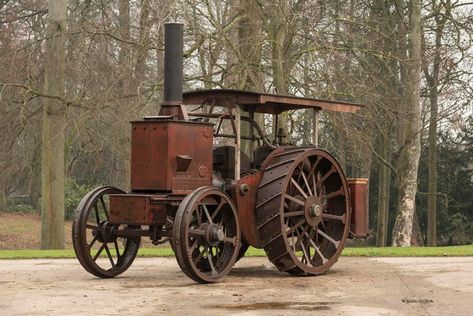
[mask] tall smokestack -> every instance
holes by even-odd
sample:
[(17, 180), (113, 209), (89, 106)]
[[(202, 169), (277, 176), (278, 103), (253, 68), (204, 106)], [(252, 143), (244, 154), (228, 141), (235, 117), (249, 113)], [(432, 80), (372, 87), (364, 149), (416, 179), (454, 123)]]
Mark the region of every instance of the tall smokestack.
[(182, 101), (183, 64), (183, 24), (179, 23), (165, 23), (165, 42), (164, 65), (164, 101)]
[(183, 78), (183, 23), (166, 23), (165, 26), (164, 71), (164, 80), (163, 103), (161, 107), (160, 115), (170, 115), (182, 119), (187, 120), (187, 114), (182, 104), (183, 96), (182, 92)]

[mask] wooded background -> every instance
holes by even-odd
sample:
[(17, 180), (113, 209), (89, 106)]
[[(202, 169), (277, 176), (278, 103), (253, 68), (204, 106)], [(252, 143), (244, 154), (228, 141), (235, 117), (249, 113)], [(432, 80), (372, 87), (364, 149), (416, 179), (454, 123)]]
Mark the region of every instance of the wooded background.
[[(42, 211), (42, 248), (64, 248), (63, 220), (71, 217), (79, 200), (91, 188), (105, 183), (127, 188), (129, 180), (130, 120), (158, 113), (163, 82), (163, 22), (185, 22), (185, 90), (200, 88), (233, 88), (348, 101), (365, 104), (366, 108), (356, 114), (322, 113), (320, 145), (336, 156), (350, 177), (370, 178), (370, 225), (372, 236), (366, 243), (380, 246), (422, 244), (465, 244), (473, 242), (473, 13), (473, 2), (465, 0), (234, 0), (68, 0), (0, 1), (0, 210)], [(311, 144), (311, 115), (297, 111), (283, 117), (289, 142), (300, 145)], [(260, 118), (269, 134), (272, 130), (271, 117)]]

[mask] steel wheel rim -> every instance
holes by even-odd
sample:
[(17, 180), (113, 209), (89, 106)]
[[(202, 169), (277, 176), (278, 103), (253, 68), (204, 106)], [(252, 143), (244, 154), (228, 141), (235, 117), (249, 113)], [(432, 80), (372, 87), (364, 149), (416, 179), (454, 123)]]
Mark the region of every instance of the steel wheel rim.
[[(236, 209), (231, 200), (225, 193), (212, 187), (204, 187), (193, 192), (180, 206), (178, 211), (181, 215), (176, 217), (180, 223), (175, 226), (175, 235), (179, 243), (176, 247), (176, 257), (181, 268), (186, 274), (194, 280), (201, 283), (212, 283), (220, 280), (231, 270), (237, 258), (240, 246), (240, 231)], [(220, 230), (223, 235), (220, 241), (217, 236), (212, 235)], [(213, 200), (210, 204), (207, 200)]]
[[(289, 171), (287, 179), (285, 183), (280, 205), (280, 215), (286, 247), (297, 268), (289, 272), (298, 273), (297, 267), (304, 273), (313, 274), (320, 274), (326, 272), (337, 260), (343, 248), (349, 232), (350, 219), (348, 186), (342, 169), (333, 157), (325, 151), (315, 149), (305, 153), (297, 159)], [(311, 201), (323, 209), (320, 217), (324, 219), (320, 222), (315, 221), (315, 226), (310, 225), (308, 217), (307, 202), (300, 206), (300, 201)], [(314, 196), (314, 192), (309, 192), (306, 183), (313, 191), (314, 181), (319, 201)], [(296, 193), (298, 202), (286, 197), (291, 193)], [(308, 176), (306, 172), (310, 163), (310, 170), (314, 169), (314, 174)], [(290, 209), (294, 203), (302, 209)], [(295, 211), (299, 213), (303, 211), (304, 215), (296, 215)], [(294, 214), (294, 216), (288, 216), (288, 212)], [(297, 240), (304, 241), (298, 245)], [(321, 212), (318, 210), (316, 215)], [(288, 209), (288, 200), (290, 201)], [(288, 234), (291, 229), (292, 233)]]
[(117, 238), (109, 233), (112, 228), (124, 229), (128, 225), (110, 225), (108, 222), (108, 216), (109, 210), (105, 196), (112, 194), (121, 194), (125, 192), (113, 187), (102, 187), (89, 192), (82, 200), (77, 208), (73, 223), (73, 228), (72, 232), (74, 249), (77, 257), (82, 266), (89, 272), (99, 277), (106, 278), (114, 277), (126, 271), (133, 261), (136, 256), (140, 243), (140, 237), (126, 238)]

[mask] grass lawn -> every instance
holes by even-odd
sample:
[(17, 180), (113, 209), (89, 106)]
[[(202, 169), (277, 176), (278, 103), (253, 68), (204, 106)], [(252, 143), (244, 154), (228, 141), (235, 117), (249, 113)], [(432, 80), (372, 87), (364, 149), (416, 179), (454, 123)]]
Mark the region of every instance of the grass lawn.
[[(467, 245), (465, 246), (437, 247), (414, 247), (398, 248), (392, 247), (378, 248), (374, 247), (364, 248), (345, 248), (341, 256), (356, 257), (426, 257), (431, 256), (435, 257), (444, 256), (473, 256), (473, 245)], [(76, 258), (73, 249), (61, 250), (23, 250), (0, 250), (0, 259), (34, 259), (57, 258)], [(139, 257), (173, 257), (174, 255), (171, 248), (166, 248), (161, 247), (157, 248), (141, 248), (138, 254)], [(264, 250), (251, 248), (247, 251), (246, 256), (253, 257), (258, 257), (265, 256)]]

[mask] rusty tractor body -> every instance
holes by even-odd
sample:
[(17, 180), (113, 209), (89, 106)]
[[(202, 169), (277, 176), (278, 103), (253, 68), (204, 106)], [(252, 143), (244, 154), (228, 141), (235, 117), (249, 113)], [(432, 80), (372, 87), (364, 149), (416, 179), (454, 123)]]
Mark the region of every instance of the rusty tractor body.
[[(347, 179), (342, 169), (334, 157), (317, 146), (319, 110), (354, 112), (363, 107), (357, 104), (235, 90), (201, 90), (182, 93), (182, 24), (166, 24), (164, 101), (159, 115), (132, 122), (131, 167), (131, 191), (127, 193), (115, 187), (100, 187), (88, 193), (78, 206), (73, 223), (73, 245), (79, 261), (87, 271), (99, 277), (113, 277), (125, 271), (132, 263), (137, 254), (142, 238), (147, 237), (156, 245), (169, 241), (180, 267), (187, 276), (200, 283), (214, 282), (222, 279), (245, 253), (248, 247), (263, 248), (271, 262), (280, 270), (296, 275), (317, 275), (325, 272), (338, 260), (347, 238), (366, 237), (368, 233), (367, 179)], [(278, 115), (287, 110), (310, 109), (313, 114), (313, 147), (300, 147), (284, 144), (284, 132), (277, 127)], [(255, 113), (273, 114), (274, 138), (270, 139), (254, 119)], [(188, 112), (186, 106), (192, 106), (193, 110)]]

